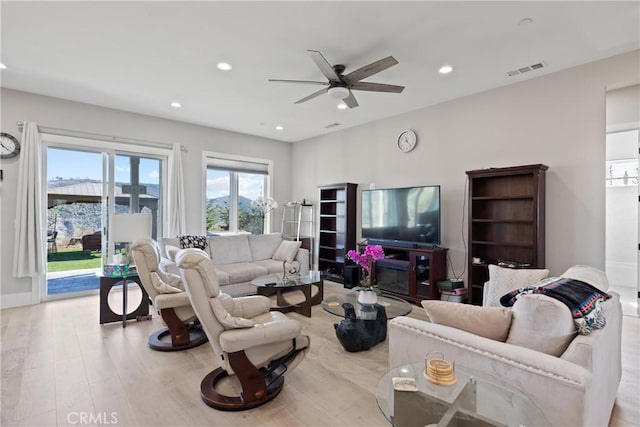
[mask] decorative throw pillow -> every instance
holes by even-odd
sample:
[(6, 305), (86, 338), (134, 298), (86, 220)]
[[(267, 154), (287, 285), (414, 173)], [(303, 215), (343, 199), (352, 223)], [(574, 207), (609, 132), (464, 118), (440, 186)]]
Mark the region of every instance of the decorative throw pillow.
[(192, 235), (179, 235), (178, 238), (180, 242), (180, 247), (183, 249), (187, 248), (191, 248), (206, 249), (208, 245), (207, 238), (206, 236)]
[(272, 256), (272, 260), (285, 261), (290, 263), (294, 260), (301, 245), (302, 241), (293, 241), (283, 240), (278, 247)]
[(577, 329), (570, 310), (565, 304), (551, 297), (540, 294), (530, 294), (519, 297), (512, 308), (513, 319), (506, 343), (528, 348), (558, 357), (563, 353), (577, 334)]
[(483, 307), (451, 302), (432, 300), (423, 300), (421, 303), (430, 319), (432, 323), (440, 324), (453, 327), (462, 330), (487, 338), (503, 342), (507, 339), (512, 319), (512, 314), (510, 309), (498, 307)]
[(175, 262), (175, 257), (176, 255), (181, 249), (175, 246), (171, 245), (166, 245), (165, 250), (167, 257), (170, 261)]
[(549, 273), (549, 269), (518, 269), (506, 268), (495, 265), (489, 265), (489, 278), (487, 298), (483, 306), (488, 306), (501, 307), (500, 298), (507, 293), (513, 290), (536, 283), (541, 280), (547, 277)]

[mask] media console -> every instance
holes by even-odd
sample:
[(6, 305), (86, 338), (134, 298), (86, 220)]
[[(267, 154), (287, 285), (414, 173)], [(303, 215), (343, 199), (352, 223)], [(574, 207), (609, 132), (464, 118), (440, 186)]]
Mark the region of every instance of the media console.
[[(440, 299), (436, 282), (447, 279), (446, 248), (427, 248), (394, 246), (382, 244), (385, 254), (385, 258), (375, 262), (372, 278), (384, 293), (399, 297), (416, 304), (425, 299)], [(365, 244), (358, 244), (360, 250), (364, 250)]]

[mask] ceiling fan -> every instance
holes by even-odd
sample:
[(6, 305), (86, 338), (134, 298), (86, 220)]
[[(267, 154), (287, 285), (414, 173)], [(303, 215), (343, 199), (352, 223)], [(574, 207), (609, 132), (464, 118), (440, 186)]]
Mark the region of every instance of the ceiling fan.
[(360, 81), (382, 71), (398, 63), (396, 59), (390, 56), (364, 66), (343, 76), (345, 69), (344, 65), (337, 64), (332, 66), (319, 51), (312, 50), (308, 50), (312, 59), (320, 70), (328, 80), (328, 82), (296, 80), (269, 79), (270, 82), (284, 82), (328, 86), (295, 102), (297, 104), (305, 102), (326, 93), (331, 97), (337, 99), (342, 99), (345, 104), (350, 108), (358, 107), (358, 103), (353, 95), (352, 90), (399, 93), (403, 92), (404, 86), (365, 82)]

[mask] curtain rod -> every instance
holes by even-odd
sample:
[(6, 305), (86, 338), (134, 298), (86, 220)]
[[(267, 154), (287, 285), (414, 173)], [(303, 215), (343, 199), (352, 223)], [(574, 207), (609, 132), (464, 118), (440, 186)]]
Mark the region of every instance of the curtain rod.
[[(70, 130), (57, 128), (38, 126), (38, 129), (43, 133), (65, 136), (94, 139), (111, 142), (134, 144), (159, 148), (171, 149), (173, 144), (156, 142), (133, 138), (127, 138), (101, 134), (81, 131)], [(16, 122), (20, 132), (23, 132), (24, 122), (20, 121)], [(186, 152), (186, 147), (181, 144), (180, 143), (181, 151)]]

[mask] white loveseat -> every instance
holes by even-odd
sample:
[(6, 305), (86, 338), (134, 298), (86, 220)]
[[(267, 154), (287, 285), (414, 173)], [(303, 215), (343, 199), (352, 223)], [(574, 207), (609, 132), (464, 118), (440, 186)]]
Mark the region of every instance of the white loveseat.
[[(397, 317), (389, 322), (389, 347), (391, 367), (424, 360), (425, 354), (435, 351), (443, 352), (447, 359), (490, 375), (514, 386), (526, 394), (539, 406), (551, 425), (558, 426), (607, 426), (610, 418), (621, 376), (621, 344), (622, 312), (618, 293), (608, 292), (612, 297), (602, 303), (603, 313), (607, 322), (605, 328), (593, 330), (589, 335), (572, 334), (565, 349), (557, 356), (534, 350), (523, 346), (495, 340), (449, 326), (408, 317)], [(533, 331), (536, 325), (535, 318), (544, 324), (545, 309), (536, 304), (563, 304), (545, 295), (529, 295), (520, 298), (527, 302), (529, 313), (519, 321), (531, 330), (531, 341), (540, 340), (540, 329)], [(585, 274), (575, 278), (590, 283), (605, 292), (609, 288), (604, 273), (598, 274)], [(510, 335), (516, 327), (515, 305), (511, 324), (506, 324)], [(590, 267), (579, 268), (582, 272), (589, 271)], [(600, 283), (595, 283), (590, 279), (596, 278)]]
[[(299, 247), (300, 242), (295, 242), (283, 240), (280, 234), (274, 234), (255, 235), (211, 236), (207, 238), (207, 246), (205, 250), (211, 259), (222, 292), (234, 297), (256, 294), (257, 288), (250, 284), (251, 280), (264, 275), (278, 273), (282, 274), (284, 261), (295, 261), (299, 267), (300, 274), (309, 274), (309, 251)], [(175, 255), (180, 247), (180, 242), (178, 238), (160, 238), (158, 241), (162, 258), (161, 262), (167, 271), (176, 274), (180, 274), (175, 262)]]

